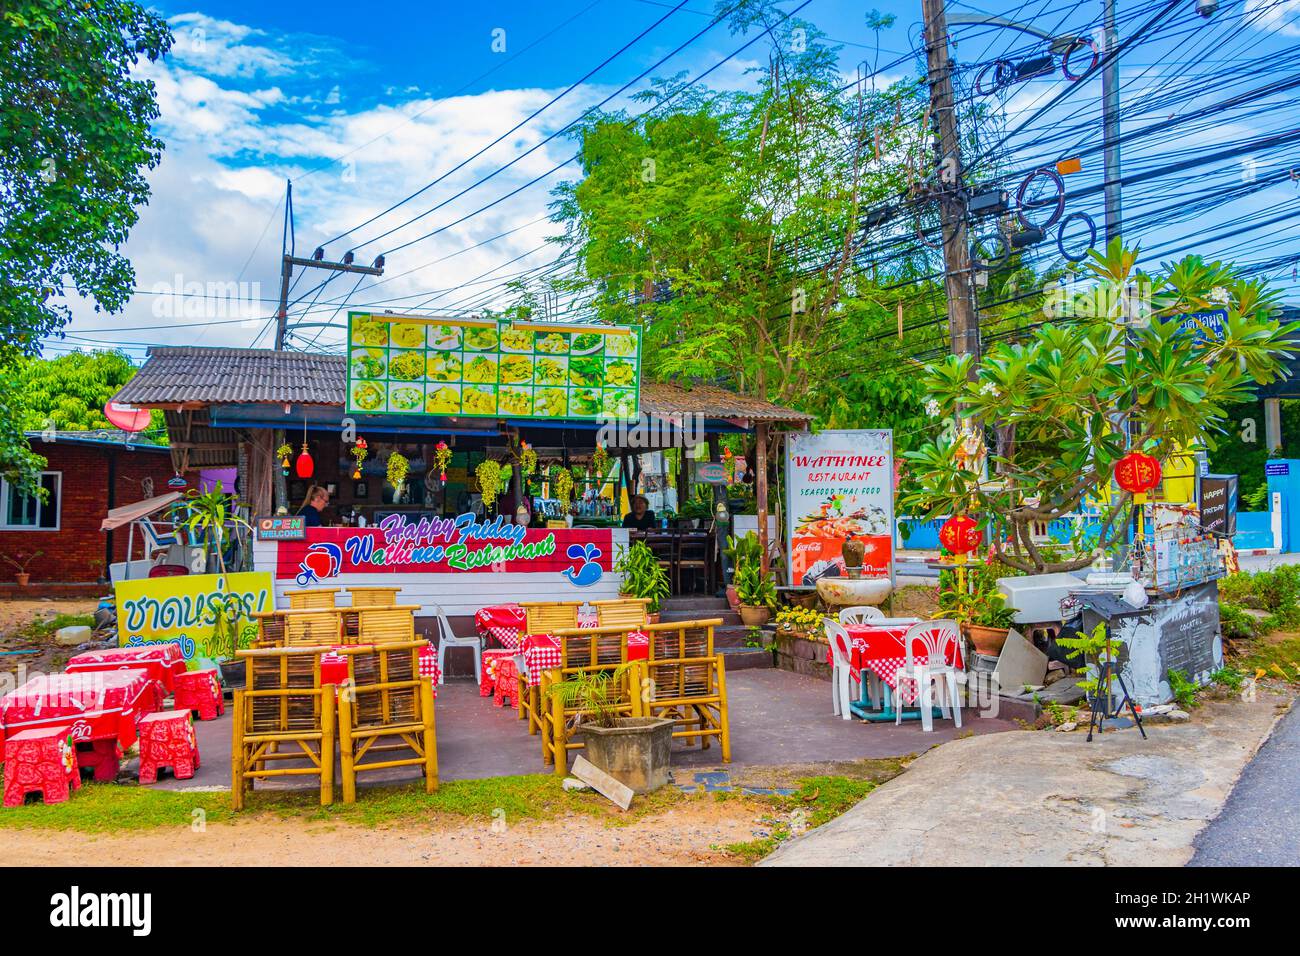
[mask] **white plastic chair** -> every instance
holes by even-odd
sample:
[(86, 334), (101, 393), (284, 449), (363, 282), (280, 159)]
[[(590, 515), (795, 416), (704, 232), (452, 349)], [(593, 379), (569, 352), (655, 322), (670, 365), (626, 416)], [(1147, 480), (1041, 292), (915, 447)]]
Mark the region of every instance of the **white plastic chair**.
[(441, 605), (433, 604), (439, 624), (438, 664), (440, 672), (439, 684), (445, 683), (446, 675), (445, 658), (448, 647), (467, 647), (472, 649), (474, 657), (475, 677), (477, 683), (481, 684), (482, 646), (479, 636), (459, 637), (454, 634)]
[[(949, 620), (932, 620), (911, 626), (904, 636), (905, 664), (896, 672), (896, 725), (901, 724), (903, 708), (901, 690), (905, 682), (914, 683), (918, 689), (917, 705), (920, 709), (923, 732), (933, 731), (932, 703), (935, 682), (940, 682), (944, 685), (937, 698), (943, 717), (953, 719), (955, 727), (961, 727), (961, 709), (958, 670), (949, 660), (955, 660), (960, 648), (960, 632), (956, 623)], [(916, 654), (916, 645), (920, 646), (921, 655)]]
[(876, 623), (884, 619), (885, 615), (878, 607), (864, 605), (844, 608), (839, 613), (839, 622), (844, 625), (862, 625)]
[(833, 714), (840, 715), (846, 720), (851, 720), (852, 716), (850, 703), (854, 698), (850, 698), (850, 687), (852, 679), (851, 654), (851, 640), (847, 632), (837, 621), (828, 617), (823, 620), (828, 640), (832, 653), (832, 696)]

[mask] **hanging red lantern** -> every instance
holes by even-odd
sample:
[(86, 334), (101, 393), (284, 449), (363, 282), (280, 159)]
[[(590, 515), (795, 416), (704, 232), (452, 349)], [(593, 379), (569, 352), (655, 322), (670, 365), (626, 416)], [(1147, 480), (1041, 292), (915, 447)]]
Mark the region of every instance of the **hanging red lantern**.
[(1138, 495), (1144, 495), (1159, 485), (1162, 479), (1162, 471), (1158, 459), (1139, 451), (1131, 451), (1116, 462), (1114, 477), (1116, 482), (1122, 490)]
[(966, 515), (954, 515), (949, 518), (940, 529), (939, 538), (942, 545), (954, 555), (965, 555), (979, 547), (983, 537), (975, 520)]
[(302, 451), (296, 461), (296, 473), (299, 478), (309, 479), (314, 475), (314, 462), (308, 450), (308, 446), (305, 442), (302, 446)]

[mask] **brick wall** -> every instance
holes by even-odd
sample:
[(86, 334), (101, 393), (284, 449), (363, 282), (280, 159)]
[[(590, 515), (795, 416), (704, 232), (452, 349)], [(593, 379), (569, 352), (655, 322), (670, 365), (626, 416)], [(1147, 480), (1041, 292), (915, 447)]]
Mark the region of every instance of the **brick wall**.
[[(49, 460), (45, 470), (62, 472), (62, 495), (59, 531), (0, 530), (0, 553), (43, 551), (42, 555), (29, 565), (32, 585), (95, 582), (101, 575), (107, 577), (105, 561), (106, 534), (99, 528), (108, 511), (109, 455), (116, 456), (115, 507), (143, 499), (141, 480), (147, 476), (153, 479), (155, 495), (165, 494), (167, 481), (173, 474), (168, 453), (57, 442), (37, 444), (34, 449)], [(113, 533), (113, 561), (125, 560), (129, 530), (125, 526)], [(0, 561), (0, 584), (13, 584), (15, 568)], [(135, 557), (140, 557), (138, 539)]]

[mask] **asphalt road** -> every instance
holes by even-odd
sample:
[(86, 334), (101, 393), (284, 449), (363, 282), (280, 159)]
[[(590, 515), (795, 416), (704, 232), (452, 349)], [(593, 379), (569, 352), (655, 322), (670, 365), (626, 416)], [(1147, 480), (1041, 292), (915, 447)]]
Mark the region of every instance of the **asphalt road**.
[(1196, 837), (1190, 866), (1300, 866), (1300, 706), (1293, 706), (1255, 757), (1246, 767), (1218, 816)]

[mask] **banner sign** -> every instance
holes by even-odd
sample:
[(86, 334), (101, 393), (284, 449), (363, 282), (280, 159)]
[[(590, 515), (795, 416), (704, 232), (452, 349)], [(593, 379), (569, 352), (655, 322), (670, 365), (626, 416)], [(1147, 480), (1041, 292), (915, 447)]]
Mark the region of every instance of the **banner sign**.
[(400, 514), (387, 515), (377, 526), (365, 528), (310, 528), (304, 541), (287, 541), (279, 543), (275, 575), (277, 580), (292, 579), (298, 587), (309, 587), (350, 575), (385, 573), (426, 573), (446, 574), (484, 572), (558, 572), (574, 587), (590, 586), (613, 568), (611, 529), (540, 529), (505, 523), (502, 517), (483, 522), (470, 512), (454, 518), (424, 517), (415, 522)]
[(590, 326), (349, 313), (346, 409), (349, 414), (406, 414), (463, 417), (634, 419), (639, 416), (641, 331), (639, 327)]
[(789, 433), (786, 440), (787, 534), (790, 550), (790, 585), (811, 586), (822, 576), (846, 576), (842, 545), (851, 537), (864, 543), (863, 577), (893, 577), (894, 469), (891, 430), (829, 430), (818, 433)]
[(254, 612), (269, 611), (275, 608), (271, 575), (265, 572), (242, 572), (231, 574), (184, 575), (121, 581), (115, 584), (119, 646), (140, 646), (168, 643), (177, 643), (186, 662), (199, 658), (221, 659), (234, 656), (230, 646), (217, 647), (214, 637), (215, 604), (228, 593), (237, 594), (243, 606), (243, 619), (240, 623), (240, 645), (245, 646), (256, 633), (256, 624), (249, 618)]

